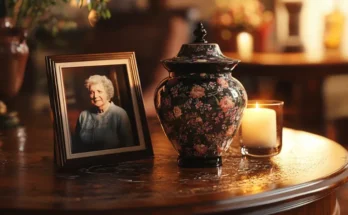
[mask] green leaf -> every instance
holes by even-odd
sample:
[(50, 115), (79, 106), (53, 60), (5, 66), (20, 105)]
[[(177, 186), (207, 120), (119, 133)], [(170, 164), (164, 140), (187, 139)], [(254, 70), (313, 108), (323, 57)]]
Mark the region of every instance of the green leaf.
[(53, 26), (52, 31), (52, 35), (55, 36), (57, 35), (58, 31), (58, 30), (57, 26)]
[(108, 20), (111, 16), (111, 13), (107, 8), (106, 13), (106, 17)]

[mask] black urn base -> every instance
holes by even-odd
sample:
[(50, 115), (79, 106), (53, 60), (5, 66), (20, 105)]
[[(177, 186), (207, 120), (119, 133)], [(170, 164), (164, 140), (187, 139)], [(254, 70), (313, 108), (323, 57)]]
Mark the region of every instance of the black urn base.
[(188, 168), (203, 168), (214, 167), (218, 167), (222, 166), (222, 160), (221, 156), (213, 157), (181, 157), (179, 156), (177, 160), (178, 165), (179, 167)]

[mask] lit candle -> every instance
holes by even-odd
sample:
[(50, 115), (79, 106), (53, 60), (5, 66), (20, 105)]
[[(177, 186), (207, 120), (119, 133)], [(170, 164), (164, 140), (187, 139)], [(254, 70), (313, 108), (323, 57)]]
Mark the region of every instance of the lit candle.
[(242, 59), (250, 59), (252, 55), (253, 51), (253, 40), (252, 35), (246, 32), (242, 32), (237, 35), (237, 49), (238, 53)]
[(242, 133), (243, 145), (249, 147), (273, 148), (277, 146), (276, 122), (276, 114), (275, 110), (270, 109), (266, 108), (259, 108), (256, 103), (256, 108), (249, 108), (245, 109), (242, 120)]

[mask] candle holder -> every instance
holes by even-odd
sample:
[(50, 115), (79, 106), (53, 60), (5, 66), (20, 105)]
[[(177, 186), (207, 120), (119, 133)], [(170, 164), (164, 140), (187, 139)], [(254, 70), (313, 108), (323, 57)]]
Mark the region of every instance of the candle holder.
[(283, 108), (284, 102), (275, 100), (250, 100), (247, 105), (247, 109), (245, 109), (242, 120), (240, 131), (240, 138), (241, 154), (254, 157), (268, 157), (276, 155), (280, 153), (282, 146), (283, 115)]

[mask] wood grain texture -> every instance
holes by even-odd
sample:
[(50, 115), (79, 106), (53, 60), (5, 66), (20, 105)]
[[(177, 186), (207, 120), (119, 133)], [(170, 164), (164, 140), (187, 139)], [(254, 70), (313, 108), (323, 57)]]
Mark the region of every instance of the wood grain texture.
[[(34, 212), (38, 214), (116, 214), (175, 214), (224, 214), (233, 213), (266, 214), (271, 213), (296, 214), (331, 214), (335, 206), (336, 195), (333, 191), (348, 179), (347, 161), (347, 151), (338, 144), (323, 137), (300, 131), (284, 129), (284, 150), (271, 160), (258, 159), (248, 159), (241, 157), (238, 147), (235, 143), (229, 152), (225, 154), (222, 168), (196, 169), (179, 169), (176, 164), (176, 154), (162, 132), (157, 119), (149, 119), (151, 135), (154, 146), (155, 158), (137, 161), (125, 162), (114, 165), (85, 168), (73, 173), (57, 173), (53, 167), (53, 132), (48, 115), (32, 115), (27, 122), (27, 126), (14, 130), (3, 132), (1, 137), (0, 164), (0, 214), (25, 214)], [(297, 212), (290, 213), (289, 209)]]

